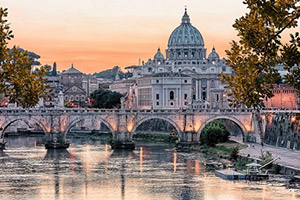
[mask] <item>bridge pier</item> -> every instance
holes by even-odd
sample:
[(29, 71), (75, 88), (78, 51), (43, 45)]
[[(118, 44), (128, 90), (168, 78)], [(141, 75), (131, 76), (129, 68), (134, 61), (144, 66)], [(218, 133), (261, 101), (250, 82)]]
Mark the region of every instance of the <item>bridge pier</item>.
[(1, 140), (0, 138), (0, 150), (4, 150), (5, 148), (6, 141), (5, 141), (3, 137)]
[(111, 144), (112, 149), (135, 149), (135, 145), (133, 141), (132, 140), (132, 133), (128, 132), (115, 132)]
[(198, 135), (195, 131), (184, 131), (186, 132), (182, 132), (181, 135), (179, 142), (177, 142), (176, 147), (176, 148), (178, 151), (182, 151), (186, 152), (190, 151), (192, 147), (200, 145)]
[(47, 140), (45, 146), (46, 149), (67, 149), (69, 146), (69, 142), (64, 138), (64, 134), (61, 132), (57, 133), (53, 132), (47, 134)]

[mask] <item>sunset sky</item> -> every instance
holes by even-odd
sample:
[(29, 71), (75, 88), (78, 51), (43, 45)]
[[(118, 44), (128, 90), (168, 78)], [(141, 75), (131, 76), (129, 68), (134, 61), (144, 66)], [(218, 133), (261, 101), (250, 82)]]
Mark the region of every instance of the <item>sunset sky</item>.
[(186, 4), (192, 25), (198, 28), (204, 39), (205, 45), (209, 53), (214, 45), (221, 58), (225, 56), (224, 50), (229, 48), (229, 42), (235, 38), (236, 33), (232, 27), (235, 19), (243, 15), (247, 9), (241, 0), (212, 0), (206, 1), (200, 0), (80, 0), (1, 0), (1, 6), (9, 8), (9, 19), (16, 38), (10, 42), (10, 46), (17, 45), (40, 55), (42, 64), (52, 64), (56, 60), (59, 71), (69, 68), (73, 62), (76, 68), (86, 73), (98, 72), (116, 65), (123, 67), (138, 64), (139, 59), (146, 61), (156, 53), (157, 47), (161, 47), (164, 54), (170, 34), (180, 23)]

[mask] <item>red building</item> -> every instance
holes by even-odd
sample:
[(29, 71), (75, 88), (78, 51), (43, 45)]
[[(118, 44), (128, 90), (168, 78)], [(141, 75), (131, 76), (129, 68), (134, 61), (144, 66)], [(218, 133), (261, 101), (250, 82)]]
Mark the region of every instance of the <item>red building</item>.
[(270, 99), (264, 101), (265, 107), (268, 108), (287, 109), (299, 109), (300, 107), (300, 98), (298, 97), (294, 88), (289, 86), (285, 84), (280, 84), (282, 85), (278, 85), (274, 86), (273, 92), (274, 96)]

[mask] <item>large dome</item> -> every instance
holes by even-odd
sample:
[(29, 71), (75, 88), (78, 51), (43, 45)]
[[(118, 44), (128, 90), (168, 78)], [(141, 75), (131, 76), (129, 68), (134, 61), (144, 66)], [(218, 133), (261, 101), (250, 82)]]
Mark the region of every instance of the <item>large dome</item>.
[(169, 47), (175, 46), (200, 46), (204, 47), (204, 41), (202, 36), (198, 29), (191, 25), (189, 15), (188, 16), (187, 11), (185, 8), (185, 11), (184, 16), (183, 16), (181, 25), (174, 30), (171, 35), (169, 39), (168, 44)]

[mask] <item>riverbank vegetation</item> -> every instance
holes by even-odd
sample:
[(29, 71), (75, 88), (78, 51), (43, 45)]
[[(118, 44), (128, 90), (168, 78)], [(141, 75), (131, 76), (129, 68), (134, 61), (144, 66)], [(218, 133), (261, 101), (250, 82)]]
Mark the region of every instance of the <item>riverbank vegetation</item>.
[(145, 142), (146, 141), (156, 143), (156, 142), (173, 143), (175, 144), (178, 139), (178, 136), (176, 135), (159, 134), (143, 133), (138, 133), (133, 136), (133, 140), (136, 141), (141, 141)]
[(66, 136), (70, 138), (72, 137), (75, 138), (88, 138), (92, 140), (99, 140), (97, 139), (106, 140), (111, 140), (112, 138), (112, 134), (107, 132), (103, 132), (95, 130), (90, 131), (92, 132), (88, 131), (83, 132), (79, 131), (75, 132), (71, 132)]
[(214, 146), (219, 143), (223, 143), (227, 141), (228, 141), (230, 134), (226, 127), (225, 126), (221, 121), (217, 120), (212, 122), (211, 122), (207, 125), (205, 127), (201, 133), (200, 138), (200, 143), (203, 144), (210, 146)]
[(240, 150), (247, 147), (247, 145), (245, 145), (238, 143), (234, 141), (229, 140), (225, 142), (217, 144), (214, 146), (202, 145), (198, 147), (193, 147), (192, 151), (199, 151), (207, 155), (207, 157), (218, 160), (218, 159), (222, 159), (237, 160), (239, 151)]

